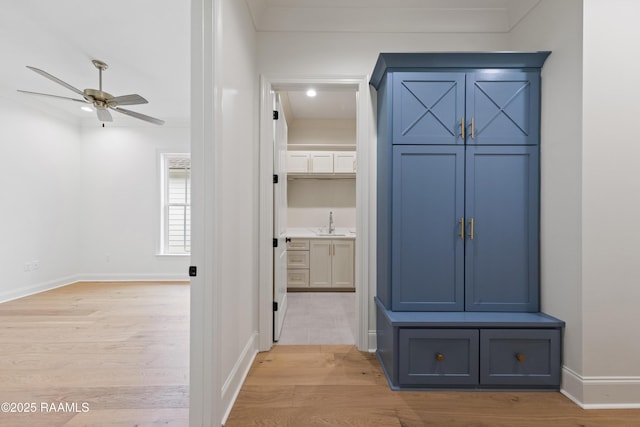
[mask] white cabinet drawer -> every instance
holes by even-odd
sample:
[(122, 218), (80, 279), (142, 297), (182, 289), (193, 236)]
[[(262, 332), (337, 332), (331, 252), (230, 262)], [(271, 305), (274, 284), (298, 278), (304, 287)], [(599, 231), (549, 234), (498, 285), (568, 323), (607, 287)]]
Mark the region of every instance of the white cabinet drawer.
[(291, 239), (287, 244), (287, 249), (290, 250), (304, 250), (308, 251), (309, 249), (309, 240), (303, 239)]
[(287, 251), (287, 267), (290, 269), (296, 268), (305, 269), (309, 269), (309, 251)]
[(309, 287), (309, 270), (305, 269), (291, 269), (287, 271), (287, 287)]

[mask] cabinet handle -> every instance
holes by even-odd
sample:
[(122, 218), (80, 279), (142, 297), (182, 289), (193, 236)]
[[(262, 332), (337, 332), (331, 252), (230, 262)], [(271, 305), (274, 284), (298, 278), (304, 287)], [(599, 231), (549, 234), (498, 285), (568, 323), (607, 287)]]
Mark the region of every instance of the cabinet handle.
[(443, 362), (444, 360), (444, 355), (441, 353), (436, 353), (435, 358), (438, 362)]
[(470, 228), (470, 232), (469, 236), (470, 240), (474, 240), (475, 232), (474, 227), (475, 229), (475, 223), (474, 218), (471, 218), (470, 222), (469, 220)]
[(465, 138), (465, 122), (464, 117), (462, 117), (461, 122), (461, 137), (463, 141)]
[(524, 363), (526, 360), (526, 356), (524, 354), (518, 353), (515, 356), (516, 360), (521, 363)]
[(471, 122), (471, 138), (474, 139), (475, 137), (475, 128), (474, 117), (472, 117)]
[(463, 240), (465, 239), (464, 230), (464, 217), (461, 217), (459, 220), (460, 230), (459, 237)]

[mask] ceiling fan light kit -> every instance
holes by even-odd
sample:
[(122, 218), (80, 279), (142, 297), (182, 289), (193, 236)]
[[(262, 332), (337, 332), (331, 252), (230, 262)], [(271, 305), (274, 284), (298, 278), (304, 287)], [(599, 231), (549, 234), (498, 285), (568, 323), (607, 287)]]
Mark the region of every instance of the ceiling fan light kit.
[(17, 90), (20, 92), (30, 94), (69, 100), (76, 102), (87, 103), (92, 105), (96, 111), (98, 119), (102, 122), (112, 122), (113, 118), (109, 110), (113, 110), (122, 114), (158, 125), (165, 124), (162, 120), (120, 107), (122, 105), (137, 105), (149, 103), (146, 99), (137, 94), (132, 94), (114, 97), (114, 96), (102, 90), (102, 72), (108, 68), (106, 62), (95, 59), (91, 61), (99, 71), (99, 89), (85, 89), (82, 91), (50, 74), (40, 69), (30, 66), (26, 66), (31, 70), (67, 88), (83, 98), (83, 99), (72, 98), (22, 90)]

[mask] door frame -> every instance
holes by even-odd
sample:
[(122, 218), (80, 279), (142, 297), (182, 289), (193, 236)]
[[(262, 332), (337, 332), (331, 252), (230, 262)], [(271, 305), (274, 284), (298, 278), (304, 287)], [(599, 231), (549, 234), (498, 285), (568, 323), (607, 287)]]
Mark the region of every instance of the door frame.
[(312, 77), (272, 76), (262, 75), (260, 81), (259, 143), (260, 161), (260, 185), (259, 288), (259, 351), (269, 351), (273, 344), (273, 319), (272, 315), (273, 303), (273, 252), (272, 248), (273, 230), (273, 143), (272, 92), (283, 90), (301, 90), (313, 86), (321, 89), (348, 90), (356, 93), (356, 148), (358, 159), (358, 166), (356, 176), (356, 238), (355, 259), (356, 329), (355, 344), (360, 351), (368, 351), (376, 346), (370, 344), (369, 319), (371, 294), (369, 267), (371, 230), (370, 225), (370, 158), (372, 111), (371, 95), (368, 85), (368, 76), (318, 76)]

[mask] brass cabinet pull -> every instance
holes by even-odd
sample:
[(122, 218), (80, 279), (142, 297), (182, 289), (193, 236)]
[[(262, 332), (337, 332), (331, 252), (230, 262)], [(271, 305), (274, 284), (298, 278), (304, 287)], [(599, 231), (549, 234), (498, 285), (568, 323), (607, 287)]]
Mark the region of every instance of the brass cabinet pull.
[(465, 239), (464, 230), (464, 217), (461, 217), (459, 220), (460, 230), (459, 237), (463, 240)]
[(444, 361), (444, 355), (441, 353), (436, 353), (435, 358), (438, 362), (440, 362)]
[(516, 360), (521, 363), (524, 363), (526, 360), (526, 356), (524, 354), (518, 353), (515, 356)]
[(475, 223), (474, 218), (471, 218), (470, 222), (469, 220), (470, 228), (470, 232), (469, 236), (470, 240), (474, 240), (475, 232)]
[(474, 117), (472, 117), (471, 122), (471, 138), (474, 139), (475, 137), (475, 128)]
[(465, 121), (464, 117), (462, 117), (461, 122), (461, 137), (463, 141), (465, 138)]

